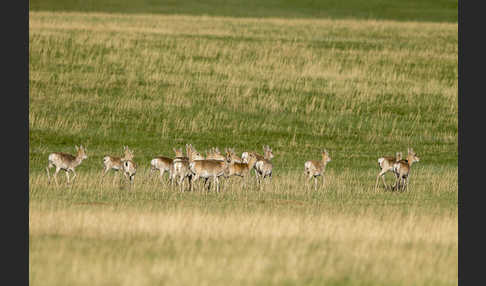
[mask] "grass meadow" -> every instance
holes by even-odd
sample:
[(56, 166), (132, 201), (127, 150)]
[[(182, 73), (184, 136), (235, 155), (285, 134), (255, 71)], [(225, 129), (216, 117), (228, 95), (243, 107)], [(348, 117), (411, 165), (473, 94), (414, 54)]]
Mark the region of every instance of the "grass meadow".
[[(155, 14), (134, 4), (123, 6), (107, 0), (76, 8), (79, 2), (32, 1), (29, 16), (29, 283), (33, 285), (458, 285), (458, 97), (458, 47), (457, 2), (431, 1), (416, 6), (416, 19), (408, 19), (412, 13), (395, 2), (394, 9), (377, 9), (379, 15), (357, 17), (345, 8), (311, 13), (312, 1), (305, 1), (299, 9), (289, 2), (276, 8), (265, 7), (250, 15), (257, 2), (251, 0), (246, 8), (232, 0), (211, 12), (187, 0), (166, 7), (154, 0)], [(202, 191), (200, 181), (195, 192), (181, 192), (149, 172), (150, 159), (158, 155), (173, 157), (173, 147), (183, 148), (189, 142), (204, 154), (210, 147), (233, 147), (239, 153), (251, 150), (261, 152), (264, 144), (273, 148), (274, 177), (260, 188), (253, 182), (243, 190), (238, 177), (222, 180), (221, 193)], [(405, 152), (412, 146), (421, 160), (412, 166), (409, 189), (405, 193), (374, 188), (380, 156)], [(88, 159), (75, 169), (78, 175), (74, 184), (66, 185), (64, 172), (58, 174), (60, 186), (48, 183), (45, 169), (49, 152), (75, 153), (74, 144), (87, 146)], [(124, 144), (134, 150), (138, 168), (133, 187), (112, 172), (101, 181), (102, 159), (105, 154), (121, 156)], [(320, 148), (327, 148), (332, 159), (327, 166), (324, 185), (315, 192), (304, 176), (304, 161), (320, 158)], [(387, 183), (392, 183), (392, 174), (386, 174)]]

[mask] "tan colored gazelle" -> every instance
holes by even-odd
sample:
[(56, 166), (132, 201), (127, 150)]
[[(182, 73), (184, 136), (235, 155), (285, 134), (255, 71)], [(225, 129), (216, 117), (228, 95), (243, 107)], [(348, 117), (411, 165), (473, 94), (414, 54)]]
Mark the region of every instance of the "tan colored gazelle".
[[(182, 149), (177, 149), (173, 148), (174, 152), (175, 152), (176, 156), (173, 160), (171, 175), (171, 180), (176, 181), (179, 186), (180, 184), (181, 191), (183, 191), (183, 184), (185, 179), (187, 179), (189, 184), (190, 190), (192, 189), (192, 173), (189, 167), (189, 161), (188, 157), (183, 155)], [(205, 158), (196, 151), (193, 155), (195, 160), (202, 160)]]
[[(159, 170), (160, 173), (159, 178), (162, 182), (163, 173), (167, 172), (169, 173), (169, 180), (172, 185), (172, 180), (173, 176), (172, 175), (172, 171), (173, 159), (168, 157), (160, 156), (156, 156), (158, 157), (153, 158), (150, 163), (151, 166), (150, 171), (152, 173), (155, 171)], [(173, 151), (177, 153), (174, 147)]]
[(108, 172), (112, 169), (116, 171), (114, 176), (113, 183), (114, 185), (119, 170), (123, 170), (123, 161), (126, 160), (132, 160), (134, 155), (133, 156), (133, 151), (128, 148), (128, 146), (123, 146), (124, 150), (124, 155), (123, 157), (119, 157), (107, 155), (106, 154), (103, 158), (103, 162), (104, 168), (102, 172), (102, 180)]
[(72, 179), (74, 180), (76, 176), (75, 169), (78, 165), (80, 165), (83, 160), (88, 158), (86, 153), (86, 149), (81, 145), (80, 147), (76, 146), (75, 147), (77, 154), (76, 156), (66, 153), (60, 152), (55, 152), (48, 155), (48, 166), (46, 167), (48, 178), (48, 183), (50, 183), (50, 178), (49, 169), (55, 166), (56, 170), (54, 174), (55, 183), (58, 185), (57, 177), (57, 173), (61, 170), (66, 172), (67, 181), (68, 185), (70, 181), (69, 172), (70, 170), (74, 175)]
[(263, 146), (264, 152), (264, 159), (259, 160), (258, 158), (257, 161), (254, 166), (255, 172), (256, 170), (255, 174), (259, 183), (261, 183), (261, 180), (267, 178), (267, 177), (271, 179), (272, 175), (273, 165), (270, 160), (274, 157), (273, 153), (271, 148), (267, 145), (268, 146)]
[(314, 176), (314, 187), (316, 191), (317, 189), (317, 178), (318, 176), (322, 176), (322, 184), (324, 184), (324, 174), (326, 166), (331, 160), (331, 158), (327, 150), (326, 151), (325, 149), (321, 151), (322, 158), (319, 162), (319, 160), (310, 160), (305, 162), (304, 164), (305, 172), (308, 177), (309, 182)]
[[(189, 159), (189, 167), (193, 175), (192, 181), (194, 185), (198, 178), (205, 178), (205, 185), (208, 179), (212, 179), (216, 184), (216, 189), (219, 193), (219, 177), (224, 175), (225, 168), (227, 168), (227, 161), (205, 160), (196, 160), (193, 154), (197, 151), (189, 143), (186, 147), (186, 151), (188, 155)], [(210, 190), (211, 183), (210, 181), (208, 188)]]
[(134, 161), (130, 160), (124, 160), (123, 163), (123, 169), (125, 177), (128, 179), (131, 185), (133, 184), (134, 177), (136, 173), (137, 168), (137, 164)]
[(233, 155), (235, 155), (233, 149), (227, 149), (226, 152), (226, 158), (228, 165), (225, 171), (225, 177), (238, 176), (243, 177), (242, 187), (246, 181), (250, 179), (250, 172), (253, 168), (257, 160), (254, 154), (250, 153), (248, 163), (239, 163), (234, 159)]
[(393, 166), (393, 170), (396, 174), (397, 176), (395, 184), (396, 188), (399, 189), (402, 182), (403, 182), (402, 189), (402, 191), (406, 187), (408, 190), (408, 184), (411, 167), (414, 162), (419, 162), (420, 158), (417, 155), (413, 150), (412, 148), (408, 148), (408, 154), (406, 159), (402, 159), (397, 161)]
[[(386, 190), (387, 187), (384, 176), (388, 171), (394, 172), (395, 176), (397, 176), (397, 175), (394, 171), (393, 167), (395, 163), (402, 159), (402, 154), (401, 152), (397, 152), (395, 157), (389, 156), (385, 156), (378, 158), (378, 163), (380, 168), (380, 172), (377, 176), (375, 186), (375, 190), (377, 189), (378, 185), (379, 178), (381, 177)], [(394, 187), (393, 185), (392, 188)]]

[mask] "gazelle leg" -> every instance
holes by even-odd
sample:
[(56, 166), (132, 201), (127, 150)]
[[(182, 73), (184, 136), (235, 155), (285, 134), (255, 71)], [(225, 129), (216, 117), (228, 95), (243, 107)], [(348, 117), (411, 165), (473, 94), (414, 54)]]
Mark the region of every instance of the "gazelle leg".
[(377, 176), (376, 178), (375, 189), (376, 190), (378, 186), (380, 175), (383, 179), (383, 181), (385, 185), (385, 189), (386, 188), (386, 184), (384, 180), (384, 177), (383, 176), (385, 172), (381, 171), (380, 172)]
[(162, 167), (160, 170), (160, 175), (159, 176), (160, 182), (164, 182), (162, 181), (163, 179), (163, 175), (165, 171), (164, 167), (163, 169)]
[(216, 183), (216, 190), (218, 194), (220, 192), (219, 187), (219, 178), (216, 176), (215, 175), (213, 179)]
[(46, 168), (47, 173), (48, 177), (48, 184), (50, 184), (50, 177), (49, 170), (52, 166), (49, 164)]
[(112, 184), (114, 186), (115, 184), (116, 178), (117, 180), (118, 172), (121, 172), (116, 170), (114, 176)]
[(71, 170), (73, 174), (72, 180), (74, 183), (74, 179), (78, 176), (77, 175), (74, 169), (71, 169)]
[(317, 176), (314, 176), (314, 189), (317, 190)]
[(58, 185), (57, 176), (57, 175), (60, 170), (60, 168), (56, 167), (56, 170), (54, 174), (54, 177), (56, 185)]
[(102, 179), (103, 179), (109, 170), (110, 169), (105, 167), (102, 171)]
[(68, 185), (70, 180), (68, 179), (70, 179), (69, 174), (69, 169), (65, 172), (67, 179), (67, 183)]

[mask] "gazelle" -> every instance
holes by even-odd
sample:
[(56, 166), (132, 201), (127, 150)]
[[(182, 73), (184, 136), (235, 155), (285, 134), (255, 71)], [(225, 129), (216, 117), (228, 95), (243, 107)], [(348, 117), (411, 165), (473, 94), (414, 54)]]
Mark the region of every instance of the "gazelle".
[(119, 157), (107, 155), (106, 154), (103, 158), (103, 162), (104, 168), (102, 172), (102, 180), (108, 172), (108, 171), (112, 169), (116, 171), (114, 176), (113, 183), (114, 185), (118, 172), (118, 171), (123, 169), (123, 161), (126, 160), (132, 160), (134, 155), (132, 150), (129, 149), (128, 146), (124, 146), (124, 155), (123, 157)]
[(386, 190), (387, 187), (384, 176), (387, 172), (391, 171), (395, 173), (396, 177), (397, 175), (393, 169), (394, 164), (400, 160), (401, 160), (402, 156), (402, 152), (397, 152), (395, 157), (390, 156), (386, 156), (378, 158), (378, 162), (380, 169), (380, 171), (376, 178), (375, 189), (377, 188), (379, 179), (381, 177)]
[[(182, 149), (177, 149), (173, 148), (176, 155), (177, 156), (173, 159), (173, 163), (171, 167), (172, 171), (171, 172), (171, 180), (176, 182), (181, 187), (181, 191), (183, 191), (183, 183), (186, 178), (189, 182), (190, 190), (192, 190), (192, 173), (189, 167), (189, 160), (187, 156), (183, 156)], [(201, 160), (205, 158), (196, 151), (193, 155), (195, 160)]]
[(150, 163), (151, 166), (150, 171), (152, 173), (158, 169), (160, 173), (159, 178), (162, 182), (163, 173), (168, 172), (169, 174), (169, 180), (172, 185), (172, 176), (171, 172), (173, 163), (173, 159), (171, 158), (166, 157), (162, 156), (158, 156), (158, 157), (153, 158)]
[[(254, 154), (250, 153), (248, 163), (240, 163), (236, 162), (236, 161), (232, 155), (235, 155), (233, 149), (228, 149), (230, 150), (226, 150), (226, 159), (228, 163), (228, 165), (225, 171), (224, 175), (226, 178), (232, 176), (238, 176), (243, 177), (244, 180), (249, 180), (250, 176), (250, 172), (253, 168), (257, 160)], [(242, 184), (244, 184), (243, 180)]]
[(259, 183), (261, 182), (261, 179), (265, 179), (267, 177), (272, 178), (272, 175), (273, 165), (270, 160), (274, 157), (273, 153), (271, 148), (267, 145), (268, 146), (263, 146), (264, 152), (264, 159), (260, 160), (257, 159), (257, 161), (254, 166), (255, 172), (256, 170), (255, 174)]
[(76, 156), (66, 153), (60, 152), (55, 152), (48, 155), (48, 166), (46, 167), (48, 178), (48, 183), (50, 183), (50, 178), (49, 169), (55, 166), (56, 170), (54, 174), (54, 178), (57, 186), (58, 184), (57, 177), (57, 173), (61, 170), (66, 172), (67, 181), (68, 185), (70, 180), (69, 173), (70, 170), (74, 175), (72, 179), (74, 180), (76, 176), (75, 169), (78, 165), (80, 165), (83, 160), (88, 158), (85, 148), (81, 145), (80, 147), (76, 146), (75, 147), (77, 154)]
[(123, 163), (123, 169), (125, 177), (129, 180), (130, 184), (133, 184), (134, 177), (136, 173), (137, 165), (134, 161), (130, 160), (124, 160)]
[[(227, 166), (227, 161), (205, 160), (196, 160), (194, 156), (195, 150), (190, 143), (189, 145), (186, 145), (186, 151), (188, 155), (189, 159), (189, 167), (193, 175), (193, 183), (197, 181), (198, 178), (205, 178), (206, 180), (211, 179), (216, 183), (216, 189), (219, 193), (219, 177), (224, 175), (224, 172)], [(210, 185), (209, 183), (208, 190), (210, 190)]]
[(331, 160), (331, 158), (328, 153), (325, 149), (321, 151), (322, 158), (320, 161), (316, 160), (310, 160), (305, 162), (304, 166), (306, 175), (308, 176), (308, 178), (309, 182), (314, 176), (314, 187), (316, 191), (317, 189), (317, 178), (318, 176), (322, 176), (323, 183), (321, 184), (324, 184), (324, 174), (326, 166)]
[(400, 186), (403, 181), (402, 189), (408, 188), (409, 172), (410, 174), (411, 167), (414, 162), (419, 162), (420, 158), (417, 155), (413, 150), (412, 148), (409, 148), (408, 151), (407, 159), (398, 160), (393, 166), (393, 170), (396, 174), (397, 175), (395, 185), (397, 189), (400, 189)]

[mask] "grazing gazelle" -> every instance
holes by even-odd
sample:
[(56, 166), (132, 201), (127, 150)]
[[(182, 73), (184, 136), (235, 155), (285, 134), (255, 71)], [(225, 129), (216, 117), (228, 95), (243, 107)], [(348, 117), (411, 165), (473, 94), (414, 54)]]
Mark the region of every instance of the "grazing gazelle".
[(50, 183), (50, 178), (49, 169), (55, 166), (56, 170), (54, 174), (55, 183), (58, 185), (57, 177), (57, 173), (61, 170), (66, 172), (67, 181), (68, 185), (70, 180), (69, 173), (70, 170), (74, 175), (72, 179), (74, 180), (76, 176), (75, 169), (78, 165), (80, 165), (83, 160), (88, 158), (85, 148), (82, 146), (74, 146), (77, 152), (76, 156), (66, 153), (60, 152), (56, 152), (49, 154), (48, 159), (48, 166), (46, 167), (48, 178), (48, 183)]
[(225, 171), (225, 175), (224, 175), (226, 178), (232, 176), (238, 176), (243, 177), (243, 181), (242, 184), (244, 185), (246, 181), (250, 179), (250, 172), (253, 168), (257, 160), (254, 154), (250, 153), (248, 163), (239, 163), (235, 161), (233, 155), (235, 155), (233, 149), (229, 149), (227, 150), (226, 151), (226, 159), (228, 163), (228, 165)]
[(408, 185), (409, 175), (411, 167), (414, 162), (419, 162), (420, 158), (417, 155), (413, 150), (412, 148), (409, 148), (408, 151), (407, 159), (398, 160), (393, 166), (393, 170), (396, 174), (397, 176), (395, 184), (396, 189), (400, 189), (401, 182), (403, 182), (402, 189), (402, 191), (406, 187), (408, 191)]
[[(150, 164), (151, 164), (150, 172), (152, 173), (158, 169), (160, 173), (159, 177), (160, 181), (162, 181), (163, 175), (166, 171), (167, 172), (169, 173), (169, 180), (172, 185), (172, 171), (173, 159), (171, 158), (166, 157), (162, 156), (159, 156), (152, 159)], [(173, 149), (176, 153), (177, 153), (175, 149)]]
[(133, 156), (133, 151), (128, 148), (128, 146), (124, 146), (124, 155), (123, 157), (119, 157), (107, 155), (106, 154), (103, 158), (103, 162), (104, 168), (102, 172), (102, 179), (104, 178), (108, 171), (112, 169), (116, 171), (114, 176), (113, 183), (114, 185), (118, 172), (118, 171), (123, 169), (123, 161), (126, 160), (132, 160), (134, 155)]
[[(224, 175), (224, 172), (227, 167), (227, 161), (205, 160), (196, 160), (194, 156), (195, 150), (190, 143), (186, 147), (186, 151), (189, 158), (189, 167), (193, 175), (193, 185), (197, 180), (199, 178), (205, 178), (206, 183), (208, 179), (212, 179), (216, 184), (216, 189), (219, 193), (219, 177)], [(208, 188), (210, 191), (211, 183), (210, 181)]]
[(325, 149), (321, 151), (322, 158), (320, 161), (316, 160), (312, 160), (306, 161), (304, 165), (305, 169), (305, 172), (308, 177), (309, 182), (314, 176), (314, 185), (316, 191), (317, 189), (317, 178), (318, 176), (322, 176), (323, 183), (321, 184), (324, 184), (324, 174), (326, 166), (331, 160), (331, 158), (328, 153)]
[[(378, 160), (379, 168), (380, 166), (380, 171), (378, 175), (377, 176), (375, 186), (375, 190), (377, 189), (378, 185), (379, 178), (381, 177), (386, 190), (387, 187), (384, 176), (387, 172), (391, 171), (394, 172), (398, 179), (398, 175), (394, 171), (393, 165), (397, 162), (402, 159), (402, 154), (401, 152), (397, 152), (395, 157), (389, 156), (380, 157)], [(394, 187), (393, 185), (392, 188)]]
[(273, 166), (270, 160), (274, 157), (273, 153), (271, 148), (267, 145), (268, 146), (263, 146), (264, 152), (264, 159), (257, 159), (257, 161), (254, 166), (255, 172), (256, 170), (255, 174), (260, 185), (261, 179), (262, 179), (268, 178), (266, 177), (272, 178), (272, 174)]
[(123, 163), (123, 169), (125, 177), (129, 180), (130, 184), (133, 184), (134, 177), (136, 173), (137, 166), (135, 162), (131, 160), (124, 160)]

